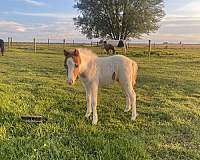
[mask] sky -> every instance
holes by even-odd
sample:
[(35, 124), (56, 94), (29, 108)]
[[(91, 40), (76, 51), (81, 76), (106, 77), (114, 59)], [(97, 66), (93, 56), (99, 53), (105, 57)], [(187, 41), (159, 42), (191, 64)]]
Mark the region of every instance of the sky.
[[(88, 41), (85, 36), (81, 34), (77, 29), (76, 31), (72, 18), (77, 16), (78, 12), (73, 7), (75, 0), (2, 0), (0, 6), (0, 38), (7, 40), (7, 37), (12, 37), (16, 41), (32, 41), (34, 36), (39, 42), (47, 41), (48, 37), (52, 41), (56, 42), (60, 42), (64, 39), (70, 42), (70, 41), (74, 40), (78, 42)], [(145, 42), (149, 39), (155, 42), (161, 43), (164, 42), (178, 43), (182, 40), (182, 43), (200, 43), (200, 0), (165, 0), (165, 9), (166, 15), (160, 23), (160, 27), (158, 31), (149, 35), (143, 35), (139, 41), (135, 39), (132, 41), (139, 42)]]

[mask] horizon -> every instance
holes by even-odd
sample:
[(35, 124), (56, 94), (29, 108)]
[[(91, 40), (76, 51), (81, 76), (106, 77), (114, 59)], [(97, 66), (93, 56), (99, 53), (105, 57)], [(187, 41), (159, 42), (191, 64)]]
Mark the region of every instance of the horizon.
[[(45, 42), (48, 38), (52, 41), (59, 42), (63, 40), (70, 41), (74, 40), (78, 42), (91, 42), (86, 37), (76, 30), (72, 19), (78, 15), (77, 9), (72, 8), (76, 1), (72, 0), (61, 0), (57, 1), (45, 0), (6, 0), (8, 1), (3, 1), (0, 7), (0, 37), (6, 41), (8, 37), (13, 37), (13, 41), (32, 41), (34, 36), (39, 42)], [(181, 42), (186, 44), (193, 43), (197, 44), (200, 43), (200, 34), (199, 30), (200, 24), (200, 1), (196, 0), (164, 0), (165, 8), (164, 8), (166, 15), (160, 23), (160, 27), (156, 33), (152, 33), (149, 35), (145, 35), (139, 39), (134, 39), (133, 42), (139, 43), (143, 43), (150, 39), (153, 41), (151, 42), (160, 43), (166, 42), (173, 43), (177, 43)]]

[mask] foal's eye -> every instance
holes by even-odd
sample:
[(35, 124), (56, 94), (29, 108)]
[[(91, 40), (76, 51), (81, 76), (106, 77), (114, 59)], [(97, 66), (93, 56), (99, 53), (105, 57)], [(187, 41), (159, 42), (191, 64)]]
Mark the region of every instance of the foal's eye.
[(75, 64), (75, 68), (78, 68), (80, 66), (77, 64)]

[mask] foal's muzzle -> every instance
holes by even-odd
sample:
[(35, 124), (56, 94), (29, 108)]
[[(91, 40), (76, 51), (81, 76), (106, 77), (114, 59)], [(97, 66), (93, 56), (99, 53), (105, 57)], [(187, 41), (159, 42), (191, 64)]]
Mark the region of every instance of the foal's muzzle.
[(71, 86), (72, 84), (73, 86), (73, 80), (67, 80), (67, 84)]

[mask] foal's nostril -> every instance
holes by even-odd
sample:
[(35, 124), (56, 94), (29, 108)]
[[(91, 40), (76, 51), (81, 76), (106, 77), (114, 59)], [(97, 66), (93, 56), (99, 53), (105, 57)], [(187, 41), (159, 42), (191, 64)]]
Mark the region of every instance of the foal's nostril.
[(69, 80), (67, 81), (68, 85), (72, 85), (73, 83), (73, 81), (71, 80)]

